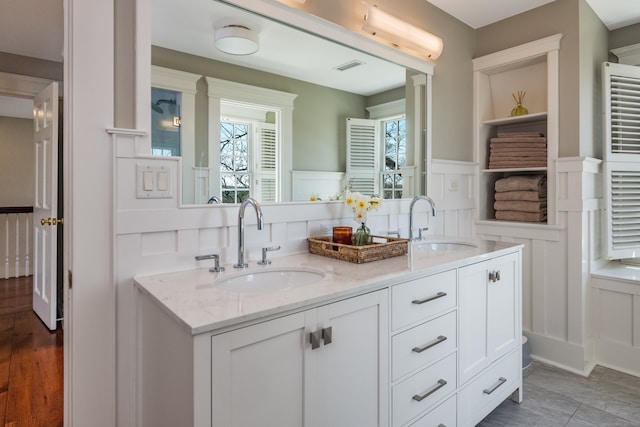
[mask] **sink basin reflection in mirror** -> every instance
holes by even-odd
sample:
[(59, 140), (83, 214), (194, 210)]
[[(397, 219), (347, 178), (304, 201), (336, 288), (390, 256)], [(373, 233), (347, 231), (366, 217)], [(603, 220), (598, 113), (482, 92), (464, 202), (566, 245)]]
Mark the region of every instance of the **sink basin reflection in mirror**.
[(257, 292), (274, 291), (293, 287), (306, 286), (319, 282), (325, 277), (325, 273), (319, 270), (308, 268), (267, 268), (263, 269), (257, 269), (228, 274), (214, 281), (213, 285), (226, 290), (240, 292)]
[(419, 254), (424, 253), (425, 255), (434, 254), (444, 254), (476, 248), (476, 244), (470, 242), (446, 240), (420, 240), (412, 242), (411, 249), (413, 254)]

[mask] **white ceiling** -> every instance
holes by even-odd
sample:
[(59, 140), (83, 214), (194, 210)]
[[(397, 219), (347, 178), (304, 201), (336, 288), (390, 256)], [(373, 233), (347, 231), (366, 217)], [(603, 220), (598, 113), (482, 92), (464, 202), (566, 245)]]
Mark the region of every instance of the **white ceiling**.
[[(5, 0), (0, 18), (0, 51), (54, 61), (62, 61), (63, 39), (63, 0)], [(154, 43), (204, 56), (214, 57), (216, 53), (212, 46), (212, 29), (214, 24), (210, 15), (202, 12), (202, 7), (210, 7), (217, 2), (209, 0), (191, 0), (187, 1), (169, 0), (154, 0)], [(473, 28), (479, 28), (548, 3), (555, 0), (426, 0)], [(640, 22), (640, 0), (586, 0), (607, 27), (612, 30)], [(291, 77), (304, 79), (308, 77), (309, 66), (320, 69), (320, 65), (312, 66), (313, 62), (319, 58), (331, 58), (334, 67), (355, 59), (361, 59), (370, 66), (374, 60), (353, 52), (340, 54), (323, 50), (318, 46), (310, 48), (312, 41), (285, 34), (285, 38), (297, 40), (311, 55), (297, 58), (297, 63), (306, 64), (304, 69), (291, 64), (286, 67)], [(265, 37), (279, 37), (271, 23), (266, 22), (254, 23), (259, 26), (262, 45), (261, 52), (272, 56), (264, 57), (254, 56), (260, 60), (258, 68), (279, 73), (274, 61), (268, 61), (269, 57), (282, 56), (282, 50), (274, 51), (263, 42)], [(358, 82), (374, 80), (368, 67), (358, 67), (351, 70), (352, 74), (356, 75), (355, 71), (366, 71), (364, 79), (361, 74), (350, 83), (350, 88)], [(328, 78), (338, 72), (323, 68), (321, 75), (326, 81), (319, 83), (329, 85)], [(8, 115), (6, 106), (11, 98), (1, 97), (0, 102), (4, 113)], [(21, 106), (19, 116), (24, 116), (26, 102), (18, 102)], [(379, 74), (388, 77), (393, 74), (389, 68)], [(249, 58), (234, 57), (235, 61), (241, 63)], [(395, 83), (390, 77), (386, 85), (391, 88)], [(162, 6), (170, 8), (167, 13), (161, 11)], [(365, 94), (369, 89), (362, 87), (360, 91)]]
[[(552, 0), (426, 0), (434, 5), (475, 29), (488, 25), (554, 1)], [(609, 30), (620, 28), (640, 22), (640, 1), (636, 0), (586, 0), (596, 14)]]

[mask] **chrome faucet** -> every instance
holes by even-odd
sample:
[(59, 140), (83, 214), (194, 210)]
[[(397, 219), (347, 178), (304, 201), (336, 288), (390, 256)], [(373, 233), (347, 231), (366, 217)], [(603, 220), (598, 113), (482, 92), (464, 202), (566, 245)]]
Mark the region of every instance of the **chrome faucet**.
[(238, 259), (237, 264), (234, 265), (234, 268), (247, 268), (248, 264), (244, 260), (244, 213), (247, 205), (252, 205), (257, 214), (257, 226), (258, 230), (263, 230), (263, 214), (259, 203), (254, 199), (249, 197), (243, 201), (239, 208), (238, 219)]
[(436, 209), (434, 201), (430, 197), (423, 195), (419, 195), (414, 197), (410, 205), (409, 220), (409, 241), (413, 240), (413, 212), (414, 206), (418, 200), (425, 200), (430, 203), (433, 218), (436, 216)]

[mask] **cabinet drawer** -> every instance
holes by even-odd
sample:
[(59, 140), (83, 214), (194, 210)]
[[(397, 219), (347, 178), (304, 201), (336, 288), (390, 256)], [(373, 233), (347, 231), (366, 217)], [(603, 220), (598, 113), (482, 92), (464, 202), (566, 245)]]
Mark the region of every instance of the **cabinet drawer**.
[(456, 292), (456, 269), (444, 272), (397, 285), (392, 288), (392, 329), (396, 330), (400, 328), (433, 316), (445, 310), (455, 307), (457, 303)]
[(456, 412), (456, 395), (453, 395), (421, 418), (411, 425), (411, 427), (435, 427), (433, 426), (454, 427), (457, 425), (456, 420), (457, 417)]
[(393, 426), (400, 426), (433, 406), (445, 396), (455, 390), (456, 386), (456, 354), (454, 353), (393, 387), (392, 392), (392, 410)]
[(459, 420), (462, 426), (473, 425), (480, 421), (511, 394), (515, 390), (521, 387), (522, 382), (521, 369), (521, 352), (516, 350), (501, 359), (475, 378), (459, 392)]
[(455, 350), (457, 341), (456, 326), (456, 312), (454, 311), (436, 318), (392, 337), (392, 377), (394, 381), (406, 374), (423, 366), (427, 366)]

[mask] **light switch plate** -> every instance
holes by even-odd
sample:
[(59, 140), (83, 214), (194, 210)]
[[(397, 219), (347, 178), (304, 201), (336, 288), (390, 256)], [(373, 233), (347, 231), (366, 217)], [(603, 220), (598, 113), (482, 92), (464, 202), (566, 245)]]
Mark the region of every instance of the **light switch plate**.
[(169, 168), (165, 166), (156, 166), (141, 164), (136, 164), (136, 198), (141, 199), (164, 198), (172, 198), (171, 172)]

